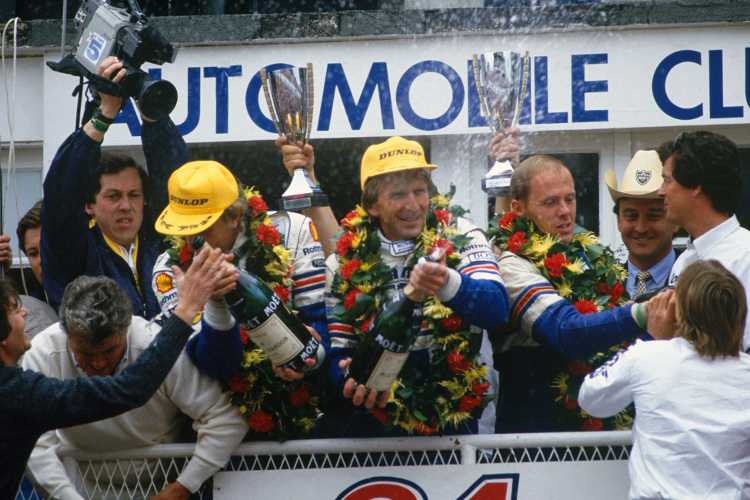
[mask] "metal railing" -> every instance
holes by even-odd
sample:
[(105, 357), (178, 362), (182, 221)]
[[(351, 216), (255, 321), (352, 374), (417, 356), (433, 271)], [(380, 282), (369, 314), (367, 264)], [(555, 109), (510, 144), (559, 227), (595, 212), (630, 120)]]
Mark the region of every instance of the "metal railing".
[[(238, 446), (223, 471), (273, 471), (400, 466), (418, 466), (566, 462), (627, 461), (631, 443), (631, 431), (605, 432), (471, 435), (436, 437), (416, 437), (372, 439), (300, 440), (283, 443), (269, 442), (247, 442)], [(190, 444), (168, 444), (111, 453), (93, 453), (62, 447), (60, 454), (70, 476), (83, 496), (92, 499), (137, 499), (152, 496), (177, 477), (192, 455), (194, 446)], [(213, 499), (212, 484), (209, 480), (196, 496), (202, 499)], [(17, 498), (32, 499), (37, 497), (25, 495)]]

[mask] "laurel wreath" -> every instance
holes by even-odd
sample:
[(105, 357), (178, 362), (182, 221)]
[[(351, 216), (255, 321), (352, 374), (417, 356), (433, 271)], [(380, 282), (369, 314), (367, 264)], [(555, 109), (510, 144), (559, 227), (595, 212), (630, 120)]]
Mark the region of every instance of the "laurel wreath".
[[(551, 284), (559, 295), (566, 299), (582, 314), (589, 314), (623, 305), (630, 299), (623, 285), (626, 272), (608, 247), (601, 244), (592, 232), (575, 234), (570, 244), (563, 243), (558, 237), (540, 232), (529, 219), (519, 217), (512, 211), (492, 218), (487, 234), (501, 251), (509, 251), (531, 262)], [(628, 345), (624, 342), (585, 360), (568, 360), (556, 353), (551, 357), (560, 370), (550, 383), (557, 394), (556, 400), (560, 406), (559, 420), (565, 429), (580, 430), (628, 429), (632, 426), (634, 410), (632, 405), (614, 416), (603, 419), (592, 417), (580, 408), (577, 401), (580, 387), (586, 375), (603, 364)]]
[[(305, 379), (291, 382), (279, 378), (273, 370), (271, 361), (258, 345), (250, 339), (244, 329), (240, 327), (243, 345), (243, 356), (239, 370), (225, 385), (224, 389), (231, 401), (249, 421), (252, 434), (259, 439), (273, 438), (282, 441), (308, 436), (316, 424), (320, 386)], [(283, 237), (272, 224), (267, 212), (267, 207), (259, 193), (252, 188), (240, 188), (241, 197), (247, 201), (248, 209), (244, 221), (245, 234), (248, 240), (242, 247), (246, 257), (244, 268), (266, 282), (291, 310), (291, 252), (284, 247)], [(186, 270), (194, 255), (182, 237), (169, 236), (169, 265), (180, 265)], [(241, 259), (235, 256), (235, 265)]]
[[(386, 432), (398, 427), (410, 433), (429, 435), (448, 427), (456, 427), (468, 418), (478, 418), (493, 396), (488, 394), (487, 368), (479, 359), (481, 337), (470, 332), (469, 326), (435, 297), (427, 297), (424, 306), (426, 327), (432, 334), (434, 342), (431, 348), (429, 373), (424, 373), (406, 363), (391, 388), (391, 396), (384, 409), (374, 408), (370, 411), (384, 425)], [(384, 265), (379, 252), (382, 243), (378, 235), (379, 221), (358, 206), (343, 219), (336, 246), (340, 265), (335, 275), (331, 292), (339, 301), (332, 311), (333, 316), (351, 326), (360, 337), (366, 334), (373, 319), (387, 299), (386, 291), (393, 278), (393, 270)], [(419, 257), (429, 254), (437, 246), (445, 247), (447, 267), (455, 269), (460, 262), (459, 252), (471, 239), (456, 232), (456, 220), (466, 212), (460, 206), (450, 205), (453, 192), (431, 198), (425, 227), (417, 238), (415, 247), (406, 264), (411, 267)]]

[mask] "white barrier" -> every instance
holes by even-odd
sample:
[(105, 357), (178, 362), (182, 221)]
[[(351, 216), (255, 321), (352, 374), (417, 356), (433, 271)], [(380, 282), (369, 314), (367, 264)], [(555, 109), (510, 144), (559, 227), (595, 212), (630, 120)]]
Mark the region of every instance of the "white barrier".
[[(627, 464), (631, 440), (631, 432), (560, 433), (363, 439), (315, 440), (292, 441), (282, 444), (269, 442), (241, 443), (226, 467), (205, 484), (198, 496), (203, 500), (296, 498), (355, 500), (377, 499), (428, 500), (540, 499), (610, 499), (627, 498), (628, 483)], [(90, 453), (69, 449), (60, 450), (67, 469), (83, 496), (92, 499), (139, 499), (154, 495), (178, 474), (192, 454), (193, 446), (189, 444), (172, 444), (115, 453)]]

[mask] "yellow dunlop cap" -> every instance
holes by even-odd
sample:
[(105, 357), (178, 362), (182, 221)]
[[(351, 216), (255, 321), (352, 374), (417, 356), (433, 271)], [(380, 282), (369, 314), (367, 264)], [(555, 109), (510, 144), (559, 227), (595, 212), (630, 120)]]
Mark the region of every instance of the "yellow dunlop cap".
[(160, 215), (155, 225), (157, 232), (170, 235), (190, 235), (200, 233), (212, 225), (225, 209), (234, 203), (240, 197), (237, 181), (227, 168), (215, 161), (193, 161), (182, 166), (171, 175), (168, 184), (169, 204)]
[(370, 146), (366, 151), (362, 159), (361, 168), (361, 186), (364, 191), (365, 182), (371, 177), (409, 169), (424, 168), (431, 170), (438, 167), (435, 165), (427, 164), (422, 146), (418, 142), (407, 140), (401, 137), (395, 136), (382, 143)]

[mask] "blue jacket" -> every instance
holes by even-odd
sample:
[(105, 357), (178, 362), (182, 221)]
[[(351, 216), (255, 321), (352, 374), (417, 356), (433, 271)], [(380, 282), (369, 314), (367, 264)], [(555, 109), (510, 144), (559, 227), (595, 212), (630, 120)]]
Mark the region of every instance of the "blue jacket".
[(59, 149), (50, 167), (43, 185), (44, 199), (41, 212), (42, 228), (40, 245), (43, 263), (43, 282), (52, 306), (58, 310), (65, 286), (80, 275), (107, 276), (113, 279), (126, 291), (133, 305), (133, 314), (150, 319), (161, 311), (150, 285), (152, 270), (161, 250), (162, 236), (156, 232), (154, 226), (156, 219), (168, 202), (167, 181), (172, 172), (188, 161), (187, 147), (173, 122), (168, 117), (153, 123), (144, 122), (141, 132), (142, 142), (151, 184), (143, 187), (146, 193), (143, 222), (138, 234), (139, 244), (136, 266), (141, 282), (141, 292), (137, 286), (132, 271), (126, 262), (108, 246), (98, 225), (89, 228), (89, 217), (84, 209), (87, 195), (96, 183), (95, 175), (101, 154), (101, 143), (91, 140), (81, 128), (69, 136)]

